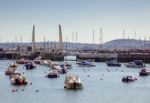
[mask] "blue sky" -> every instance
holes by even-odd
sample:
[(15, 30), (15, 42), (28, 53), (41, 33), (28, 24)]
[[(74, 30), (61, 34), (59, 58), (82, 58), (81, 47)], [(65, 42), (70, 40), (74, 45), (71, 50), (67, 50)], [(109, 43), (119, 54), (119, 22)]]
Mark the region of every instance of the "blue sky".
[(145, 36), (148, 38), (150, 37), (150, 28), (149, 30), (150, 24), (150, 0), (0, 0), (0, 37), (2, 42), (11, 41), (15, 41), (15, 36), (19, 40), (22, 35), (24, 42), (31, 41), (32, 27), (33, 23), (36, 27), (36, 41), (43, 41), (43, 37), (46, 36), (46, 40), (53, 41), (58, 41), (58, 24), (62, 25), (63, 34), (63, 38), (68, 37), (69, 41), (72, 41), (72, 32), (78, 32), (78, 42), (92, 43), (92, 34), (93, 28), (95, 31), (95, 42), (98, 43), (99, 41), (99, 37), (100, 33), (99, 33), (101, 26), (103, 29), (103, 41), (105, 42), (110, 40), (122, 38), (122, 32), (123, 28), (126, 30), (125, 37), (128, 38), (128, 36), (133, 39), (135, 30), (137, 33), (137, 38), (141, 37), (143, 40)]

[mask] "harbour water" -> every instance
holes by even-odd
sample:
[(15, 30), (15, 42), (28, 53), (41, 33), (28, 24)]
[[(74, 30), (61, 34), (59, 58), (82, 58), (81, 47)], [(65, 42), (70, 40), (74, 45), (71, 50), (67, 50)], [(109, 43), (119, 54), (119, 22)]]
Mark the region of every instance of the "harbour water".
[[(140, 77), (138, 73), (139, 73), (139, 69), (136, 69), (126, 68), (123, 63), (121, 67), (109, 67), (108, 68), (105, 63), (95, 63), (96, 67), (87, 68), (78, 66), (75, 61), (70, 61), (71, 65), (72, 63), (73, 68), (69, 70), (67, 74), (78, 74), (80, 77), (84, 87), (82, 90), (68, 90), (64, 89), (64, 82), (66, 75), (60, 75), (60, 77), (56, 79), (49, 79), (45, 77), (45, 72), (48, 72), (50, 68), (43, 66), (37, 65), (36, 69), (32, 70), (26, 70), (23, 65), (19, 65), (18, 70), (25, 73), (25, 75), (30, 82), (32, 82), (32, 85), (28, 84), (27, 86), (12, 86), (10, 83), (9, 79), (10, 78), (5, 75), (5, 71), (8, 66), (8, 64), (13, 62), (14, 61), (1, 60), (0, 63), (0, 103), (112, 103), (149, 103), (150, 89), (150, 76), (144, 77)], [(138, 79), (137, 81), (130, 83), (124, 83), (121, 81), (122, 77), (128, 75), (133, 75), (137, 77)], [(16, 92), (12, 92), (13, 88), (19, 90)], [(146, 64), (146, 66), (150, 68), (150, 64)], [(109, 72), (107, 71), (107, 67), (109, 70)]]

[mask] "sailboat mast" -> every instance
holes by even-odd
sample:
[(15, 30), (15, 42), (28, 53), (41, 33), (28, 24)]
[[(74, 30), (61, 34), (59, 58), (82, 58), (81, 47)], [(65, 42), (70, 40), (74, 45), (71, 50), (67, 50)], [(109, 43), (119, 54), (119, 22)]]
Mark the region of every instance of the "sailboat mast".
[(68, 55), (67, 46), (67, 36), (66, 39), (66, 60), (65, 61), (67, 65), (67, 53)]
[(94, 37), (95, 33), (94, 32), (94, 28), (93, 30), (93, 51), (95, 49), (94, 44)]
[(76, 51), (77, 49), (77, 31), (76, 33)]
[(102, 50), (102, 44), (103, 40), (102, 42), (103, 38), (103, 34), (102, 36), (103, 31), (102, 33), (102, 28), (100, 28), (100, 47)]
[(55, 61), (56, 49), (56, 40), (55, 42), (54, 53), (54, 61)]

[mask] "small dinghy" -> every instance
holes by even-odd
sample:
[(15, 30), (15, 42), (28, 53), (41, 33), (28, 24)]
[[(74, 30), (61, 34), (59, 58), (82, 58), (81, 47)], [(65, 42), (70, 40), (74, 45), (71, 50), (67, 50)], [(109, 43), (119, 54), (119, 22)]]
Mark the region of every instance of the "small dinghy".
[(150, 75), (150, 70), (149, 70), (145, 68), (141, 69), (141, 71), (139, 73), (140, 76), (146, 76)]
[(137, 78), (133, 76), (126, 76), (122, 78), (122, 82), (132, 82), (137, 80)]

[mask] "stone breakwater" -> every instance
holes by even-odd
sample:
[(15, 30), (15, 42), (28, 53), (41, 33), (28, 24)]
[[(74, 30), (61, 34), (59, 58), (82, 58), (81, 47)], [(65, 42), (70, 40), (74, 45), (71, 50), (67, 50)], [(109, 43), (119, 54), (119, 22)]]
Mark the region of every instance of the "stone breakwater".
[(113, 58), (118, 60), (120, 62), (131, 62), (133, 60), (141, 60), (146, 63), (150, 63), (150, 53), (81, 53), (77, 55), (77, 60), (91, 60), (97, 62), (104, 62), (108, 60)]

